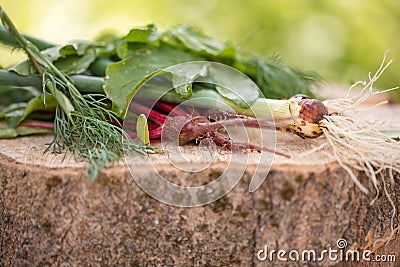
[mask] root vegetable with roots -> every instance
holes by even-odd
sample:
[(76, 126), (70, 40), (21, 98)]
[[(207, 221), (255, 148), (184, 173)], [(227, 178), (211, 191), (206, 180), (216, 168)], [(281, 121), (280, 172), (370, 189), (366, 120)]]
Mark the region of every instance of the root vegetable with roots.
[[(204, 114), (193, 117), (187, 112), (186, 114), (179, 112), (179, 115), (173, 116), (174, 110), (169, 103), (159, 101), (155, 106), (161, 107), (166, 114), (162, 114), (143, 105), (136, 103), (131, 104), (132, 111), (140, 112), (148, 117), (149, 121), (149, 126), (153, 129), (149, 129), (149, 137), (153, 140), (159, 140), (163, 137), (168, 140), (178, 141), (179, 144), (184, 144), (193, 141), (198, 141), (207, 138), (211, 139), (216, 145), (233, 151), (250, 149), (259, 151), (261, 150), (271, 152), (284, 157), (289, 158), (290, 156), (272, 149), (255, 145), (250, 143), (240, 143), (228, 138), (223, 134), (225, 127), (230, 126), (234, 126), (257, 127), (269, 129), (279, 129), (271, 119), (259, 119), (215, 109), (201, 112), (193, 107), (196, 114)], [(131, 133), (131, 137), (137, 137), (136, 133)], [(153, 125), (159, 125), (155, 128)], [(219, 116), (214, 116), (218, 113)]]

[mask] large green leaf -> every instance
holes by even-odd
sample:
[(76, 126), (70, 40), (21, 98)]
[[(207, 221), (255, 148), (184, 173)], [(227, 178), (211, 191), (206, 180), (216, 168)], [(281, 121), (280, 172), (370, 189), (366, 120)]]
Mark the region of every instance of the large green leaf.
[(187, 98), (191, 96), (192, 92), (192, 87), (193, 83), (197, 78), (201, 77), (205, 77), (208, 75), (208, 71), (209, 63), (205, 62), (193, 62), (189, 64), (184, 64), (176, 65), (171, 68), (168, 68), (163, 71), (169, 75), (174, 89), (177, 94), (178, 94), (183, 98)]
[(141, 43), (152, 43), (158, 40), (158, 34), (156, 33), (157, 29), (156, 29), (155, 25), (151, 24), (144, 27), (141, 27), (135, 28), (131, 30), (130, 31), (126, 37), (126, 41), (134, 43), (134, 42)]
[(86, 41), (70, 41), (64, 46), (60, 47), (56, 53), (57, 55), (61, 57), (65, 57), (69, 55), (73, 55), (84, 56), (88, 51), (93, 49), (95, 45), (93, 43)]
[(167, 45), (161, 45), (158, 47), (148, 47), (146, 51), (142, 53), (137, 53), (126, 59), (108, 66), (106, 72), (106, 77), (104, 83), (104, 90), (106, 94), (112, 101), (112, 109), (119, 117), (124, 118), (126, 114), (127, 107), (135, 93), (145, 81), (154, 75), (154, 73), (170, 66), (185, 62), (194, 61), (199, 59), (197, 56), (171, 47)]
[(20, 122), (36, 111), (43, 110), (51, 111), (55, 110), (55, 109), (57, 105), (55, 98), (50, 95), (46, 94), (46, 95), (42, 93), (42, 94), (36, 97), (29, 101), (24, 111), (23, 117)]
[(2, 124), (1, 126), (0, 124), (0, 139), (9, 139), (14, 138), (18, 136), (23, 136), (35, 134), (40, 134), (49, 133), (54, 132), (52, 131), (54, 130), (35, 127), (29, 127), (21, 126), (14, 128), (11, 127), (7, 125)]
[[(66, 74), (72, 74), (81, 73), (87, 70), (92, 63), (100, 56), (109, 55), (113, 53), (114, 49), (114, 45), (102, 42), (94, 43), (86, 41), (72, 41), (63, 46), (59, 45), (46, 49), (40, 52), (56, 65), (58, 69)], [(30, 60), (26, 60), (10, 69), (21, 75), (25, 76), (35, 74), (36, 72), (32, 65)]]
[(19, 123), (22, 117), (23, 117), (24, 111), (27, 105), (28, 104), (23, 102), (21, 103), (15, 103), (10, 105), (4, 110), (3, 111), (4, 117), (8, 125), (9, 125), (12, 127), (16, 127)]
[(17, 103), (24, 102), (28, 101), (36, 96), (40, 95), (40, 93), (38, 89), (33, 87), (23, 87), (7, 85), (0, 85), (0, 104), (7, 105), (14, 103)]
[(151, 24), (144, 27), (140, 27), (131, 29), (129, 33), (121, 41), (115, 42), (117, 45), (116, 51), (119, 58), (121, 59), (125, 59), (132, 56), (139, 56), (149, 52), (147, 51), (154, 49), (154, 46), (159, 46), (160, 42), (158, 38), (159, 34), (155, 31), (158, 31), (154, 25)]
[(237, 53), (238, 61), (232, 66), (247, 75), (256, 83), (262, 92), (264, 97), (276, 99), (281, 98), (289, 98), (296, 94), (305, 94), (311, 97), (315, 97), (310, 89), (311, 85), (321, 78), (319, 75), (313, 72), (306, 72), (284, 64), (281, 59), (264, 57), (255, 54), (243, 53)]
[(96, 58), (96, 55), (92, 52), (86, 54), (82, 56), (75, 55), (71, 55), (67, 57), (58, 59), (58, 60), (54, 62), (55, 66), (65, 73), (68, 74), (82, 73), (82, 72), (86, 71)]
[(235, 69), (226, 66), (221, 64), (211, 64), (210, 67), (210, 75), (216, 90), (219, 94), (228, 99), (234, 103), (242, 108), (249, 108), (260, 96), (260, 92), (258, 86), (247, 76), (240, 72)]
[(3, 111), (3, 115), (8, 125), (12, 127), (16, 127), (25, 119), (35, 111), (44, 110), (54, 110), (57, 104), (57, 103), (53, 97), (49, 95), (44, 95), (43, 93), (35, 97), (28, 102), (19, 103), (15, 103), (10, 105)]
[[(18, 74), (24, 76), (32, 75), (36, 74), (36, 71), (31, 62), (30, 59), (26, 59), (20, 63), (10, 68), (10, 70), (14, 71)], [(62, 47), (63, 46), (54, 46), (41, 51), (41, 54), (45, 55), (47, 59), (53, 62), (60, 58), (61, 56), (59, 52)]]
[(205, 34), (199, 29), (189, 25), (181, 25), (170, 30), (164, 33), (161, 39), (172, 45), (181, 47), (187, 50), (193, 51), (200, 54), (210, 56), (225, 58), (229, 58), (234, 61), (235, 55), (235, 49), (233, 45), (228, 43), (224, 43), (210, 37)]

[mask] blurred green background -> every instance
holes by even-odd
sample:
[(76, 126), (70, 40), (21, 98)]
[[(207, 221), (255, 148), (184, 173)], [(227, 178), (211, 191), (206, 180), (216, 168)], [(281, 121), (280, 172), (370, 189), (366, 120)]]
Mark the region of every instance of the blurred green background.
[[(63, 43), (72, 39), (92, 39), (107, 31), (126, 35), (131, 27), (154, 23), (162, 30), (180, 24), (192, 24), (200, 27), (208, 34), (223, 41), (227, 40), (244, 49), (268, 55), (279, 54), (288, 63), (302, 68), (319, 72), (328, 82), (349, 85), (355, 81), (367, 78), (368, 73), (377, 69), (386, 50), (390, 50), (388, 57), (395, 60), (376, 85), (380, 88), (388, 88), (400, 85), (400, 0), (337, 0), (333, 1), (311, 0), (262, 1), (258, 0), (209, 0), (205, 1), (177, 0), (116, 0), (112, 1), (104, 0), (3, 0), (1, 4), (22, 32), (57, 43)], [(22, 55), (14, 51), (11, 55), (9, 49), (0, 47), (0, 63), (3, 67), (21, 60)]]

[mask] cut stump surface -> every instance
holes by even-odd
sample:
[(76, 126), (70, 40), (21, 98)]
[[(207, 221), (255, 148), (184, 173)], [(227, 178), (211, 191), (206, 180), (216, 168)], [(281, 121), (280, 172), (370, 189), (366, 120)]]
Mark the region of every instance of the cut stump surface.
[[(257, 253), (267, 246), (271, 250), (299, 250), (313, 249), (318, 252), (328, 248), (336, 249), (338, 239), (346, 239), (347, 248), (376, 250), (381, 244), (372, 242), (388, 234), (392, 212), (392, 207), (384, 195), (380, 195), (373, 205), (369, 205), (375, 196), (371, 182), (360, 172), (358, 179), (371, 190), (370, 194), (363, 194), (329, 153), (323, 149), (312, 153), (305, 153), (322, 144), (325, 139), (303, 140), (295, 136), (277, 140), (277, 150), (294, 156), (290, 159), (276, 156), (267, 178), (255, 192), (248, 193), (250, 180), (259, 164), (259, 152), (239, 155), (233, 165), (239, 164), (242, 157), (248, 164), (241, 179), (232, 191), (217, 201), (210, 204), (191, 208), (176, 207), (159, 202), (144, 192), (136, 183), (124, 162), (103, 170), (96, 181), (87, 181), (83, 163), (76, 163), (69, 154), (63, 162), (62, 155), (44, 154), (45, 144), (51, 141), (52, 136), (44, 135), (0, 141), (0, 266), (213, 266), (263, 266), (267, 263), (257, 259)], [(226, 152), (218, 155), (213, 164), (202, 172), (180, 171), (170, 164), (164, 154), (152, 155), (153, 164), (169, 181), (200, 185), (207, 183), (219, 176), (229, 163), (230, 154)], [(389, 192), (398, 209), (400, 201), (400, 178), (396, 176), (396, 184), (389, 186)], [(400, 262), (399, 237), (389, 244)], [(185, 146), (183, 153), (189, 157), (198, 152), (197, 147)], [(138, 164), (134, 172), (145, 177), (152, 174)], [(399, 107), (389, 108), (391, 114), (400, 114)], [(325, 265), (332, 262), (313, 262), (312, 265)], [(272, 264), (281, 265), (275, 258)], [(195, 167), (200, 162), (188, 164)]]

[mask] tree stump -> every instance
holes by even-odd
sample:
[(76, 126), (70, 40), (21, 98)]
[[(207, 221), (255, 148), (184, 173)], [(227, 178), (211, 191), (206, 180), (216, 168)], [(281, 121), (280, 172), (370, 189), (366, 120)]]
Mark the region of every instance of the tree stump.
[[(389, 234), (393, 207), (382, 193), (371, 207), (370, 203), (375, 197), (372, 183), (361, 172), (357, 178), (370, 189), (370, 194), (364, 194), (355, 185), (347, 173), (337, 163), (333, 157), (323, 151), (308, 154), (304, 152), (319, 146), (325, 139), (305, 140), (295, 136), (278, 140), (277, 150), (301, 155), (290, 159), (276, 157), (267, 178), (254, 193), (248, 191), (251, 177), (257, 167), (257, 151), (246, 154), (250, 159), (242, 178), (231, 192), (211, 204), (190, 208), (176, 207), (159, 202), (144, 192), (135, 182), (126, 165), (122, 162), (104, 170), (95, 181), (87, 180), (82, 162), (77, 164), (69, 154), (63, 162), (63, 155), (43, 154), (46, 144), (51, 141), (52, 135), (43, 135), (0, 141), (0, 266), (249, 266), (282, 265), (275, 254), (273, 261), (261, 260), (266, 245), (270, 250), (314, 250), (318, 252), (328, 248), (337, 249), (337, 242), (342, 239), (347, 243), (344, 249), (383, 251), (400, 257), (400, 240), (398, 236), (386, 246), (376, 240)], [(152, 156), (164, 175), (171, 181), (188, 181), (203, 184), (215, 179), (227, 167), (226, 154), (222, 153), (213, 165), (199, 175), (188, 172), (179, 172), (158, 154)], [(400, 201), (400, 178), (395, 176), (396, 183), (388, 187), (391, 197), (398, 210)], [(306, 265), (317, 266), (339, 263), (326, 259), (322, 261), (309, 261)], [(186, 145), (184, 153), (191, 154), (195, 148)], [(305, 263), (289, 261), (288, 265), (301, 265)], [(146, 169), (137, 169), (146, 176)]]

